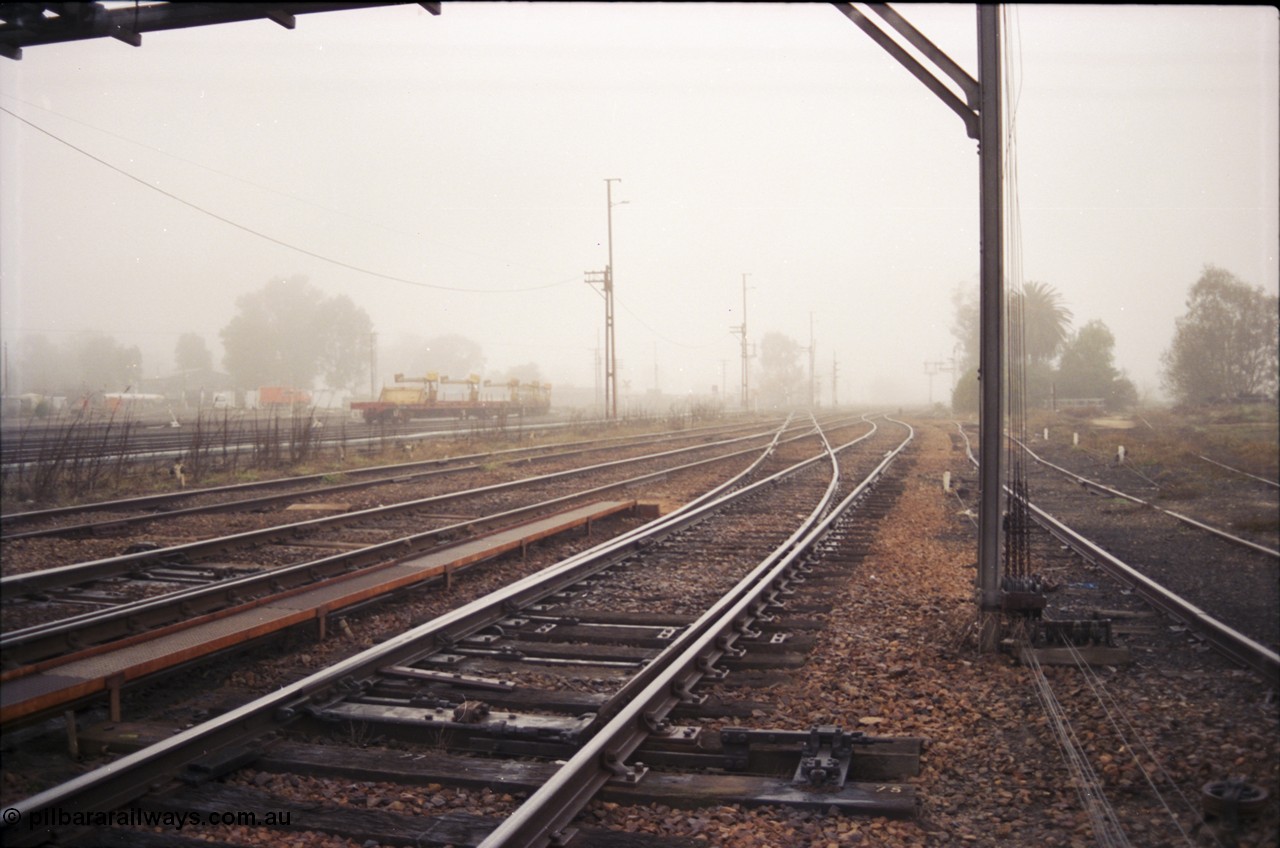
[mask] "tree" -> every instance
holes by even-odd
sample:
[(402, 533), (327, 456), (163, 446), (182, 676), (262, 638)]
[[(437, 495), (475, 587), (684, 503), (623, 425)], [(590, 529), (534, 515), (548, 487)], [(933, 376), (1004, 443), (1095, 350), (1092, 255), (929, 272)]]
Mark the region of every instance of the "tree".
[(94, 334), (80, 341), (76, 346), (74, 358), (78, 366), (79, 377), (83, 387), (90, 391), (140, 391), (138, 384), (141, 377), (141, 351), (135, 346), (127, 348), (111, 337)]
[(1020, 291), (1010, 293), (1010, 322), (1021, 320), (1023, 331), (1023, 352), (1030, 363), (1042, 364), (1051, 362), (1070, 335), (1072, 312), (1061, 303), (1061, 296), (1051, 285), (1034, 281), (1025, 283)]
[(351, 389), (367, 375), (367, 359), (372, 333), (372, 322), (368, 315), (346, 295), (337, 295), (320, 303), (316, 309), (314, 332), (321, 342), (318, 354), (318, 367), (325, 384), (332, 389)]
[(1186, 403), (1199, 403), (1217, 399), (1256, 395), (1276, 396), (1280, 337), (1279, 297), (1265, 293), (1261, 287), (1251, 287), (1225, 270), (1208, 264), (1189, 292), (1186, 314), (1177, 319), (1172, 344), (1162, 356), (1164, 385), (1177, 400)]
[(970, 368), (976, 369), (979, 361), (979, 336), (980, 330), (978, 294), (976, 288), (970, 287), (960, 284), (956, 288), (952, 296), (954, 315), (952, 324), (950, 328), (961, 356), (960, 366), (962, 370)]
[(236, 303), (238, 312), (220, 332), (225, 352), (224, 364), (236, 384), (242, 387), (281, 385), (310, 389), (321, 373), (333, 388), (342, 388), (363, 372), (372, 324), (366, 313), (343, 295), (328, 299), (303, 276), (271, 279), (261, 290), (241, 296)]
[(801, 347), (796, 341), (778, 332), (769, 332), (762, 336), (760, 344), (760, 363), (761, 377), (759, 391), (759, 400), (762, 408), (773, 409), (788, 408), (807, 402), (808, 398), (806, 378), (800, 364)]
[(212, 354), (202, 336), (193, 332), (186, 332), (179, 337), (175, 346), (174, 359), (177, 369), (182, 372), (191, 371), (211, 371), (213, 367), (213, 361)]
[(68, 367), (64, 350), (43, 335), (23, 336), (20, 345), (19, 363), (17, 369), (19, 386), (23, 392), (46, 394), (65, 393), (70, 388), (77, 388), (79, 381), (70, 377), (72, 369)]
[[(1051, 285), (1033, 281), (1008, 294), (1007, 313), (1009, 344), (1005, 352), (1011, 369), (1021, 368), (1027, 390), (1025, 403), (1037, 402), (1048, 397), (1054, 358), (1069, 334), (1072, 314), (1062, 303), (1061, 295)], [(979, 402), (978, 368), (980, 357), (980, 308), (977, 290), (958, 286), (952, 298), (955, 311), (951, 330), (960, 350), (959, 373), (952, 395), (952, 409), (958, 412), (976, 412)]]
[(956, 365), (959, 371), (952, 390), (951, 407), (956, 413), (973, 413), (978, 410), (979, 402), (978, 369), (980, 354), (979, 340), (980, 330), (978, 293), (976, 288), (962, 284), (957, 286), (952, 296), (954, 315), (951, 331), (961, 355)]
[(1032, 281), (1009, 294), (1008, 358), (1011, 379), (1017, 379), (1020, 371), (1026, 393), (1020, 397), (1024, 406), (1037, 405), (1047, 400), (1051, 392), (1053, 360), (1070, 334), (1071, 311), (1062, 305), (1059, 293), (1050, 285)]
[(1137, 395), (1135, 387), (1113, 364), (1115, 337), (1103, 322), (1094, 319), (1081, 328), (1063, 346), (1056, 378), (1057, 394), (1062, 397), (1079, 398), (1101, 398), (1108, 409), (1121, 409), (1136, 403)]

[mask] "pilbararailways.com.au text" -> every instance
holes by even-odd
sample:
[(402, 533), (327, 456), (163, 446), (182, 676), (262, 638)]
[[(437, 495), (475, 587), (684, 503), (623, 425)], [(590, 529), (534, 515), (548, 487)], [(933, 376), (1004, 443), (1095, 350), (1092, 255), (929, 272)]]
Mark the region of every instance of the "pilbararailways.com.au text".
[(34, 830), (50, 827), (158, 827), (177, 830), (189, 827), (225, 825), (248, 826), (283, 826), (291, 824), (291, 811), (270, 811), (259, 814), (252, 811), (186, 812), (142, 810), (135, 808), (106, 811), (67, 811), (57, 807), (30, 812), (25, 816), (27, 829)]

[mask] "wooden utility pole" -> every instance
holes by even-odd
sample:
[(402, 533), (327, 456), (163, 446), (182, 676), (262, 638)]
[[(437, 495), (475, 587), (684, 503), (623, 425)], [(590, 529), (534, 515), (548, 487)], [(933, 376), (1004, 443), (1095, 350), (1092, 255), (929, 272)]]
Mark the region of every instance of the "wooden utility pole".
[(810, 334), (808, 351), (809, 357), (809, 378), (808, 383), (809, 409), (815, 409), (817, 401), (817, 387), (815, 375), (815, 346), (813, 326), (813, 314), (811, 311), (810, 316)]
[(749, 408), (749, 347), (747, 339), (747, 302), (746, 297), (747, 287), (746, 283), (747, 273), (742, 273), (742, 324), (730, 328), (731, 332), (739, 335), (741, 342), (741, 406), (744, 411)]
[(606, 178), (607, 203), (608, 263), (606, 267), (603, 281), (606, 305), (606, 378), (609, 408), (608, 414), (611, 419), (617, 419), (617, 377), (616, 344), (614, 321), (614, 273), (612, 227), (612, 209), (614, 205), (611, 196), (612, 182), (621, 182), (620, 178)]
[(838, 366), (837, 357), (833, 351), (832, 364), (832, 408), (838, 407)]

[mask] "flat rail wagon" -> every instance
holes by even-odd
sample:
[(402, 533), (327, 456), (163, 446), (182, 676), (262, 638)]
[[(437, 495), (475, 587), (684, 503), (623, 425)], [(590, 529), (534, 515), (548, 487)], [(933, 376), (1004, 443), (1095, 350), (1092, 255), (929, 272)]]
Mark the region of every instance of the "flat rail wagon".
[(352, 401), (351, 409), (362, 414), (366, 422), (398, 422), (424, 418), (486, 418), (545, 414), (550, 408), (550, 384), (536, 381), (525, 383), (515, 380), (504, 382), (483, 381), (475, 374), (456, 380), (431, 372), (422, 377), (409, 377), (396, 373), (393, 385), (383, 387), (377, 401)]

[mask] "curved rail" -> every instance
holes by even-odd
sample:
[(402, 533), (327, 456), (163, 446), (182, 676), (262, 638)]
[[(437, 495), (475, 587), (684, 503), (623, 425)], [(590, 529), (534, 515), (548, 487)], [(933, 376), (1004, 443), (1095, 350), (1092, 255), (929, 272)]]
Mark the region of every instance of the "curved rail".
[[(649, 523), (568, 558), (552, 566), (392, 638), (328, 668), (163, 741), (11, 805), (0, 828), (0, 843), (16, 846), (41, 844), (51, 838), (48, 832), (27, 830), (15, 824), (44, 809), (59, 808), (71, 811), (114, 809), (144, 794), (153, 783), (170, 778), (178, 770), (199, 759), (238, 747), (300, 715), (312, 701), (325, 698), (333, 688), (375, 673), (379, 668), (407, 663), (492, 625), (512, 614), (626, 558), (660, 538), (694, 524), (722, 506), (759, 491), (825, 458), (821, 455), (797, 463), (761, 480), (741, 486), (739, 477), (719, 486), (712, 499), (701, 498)], [(756, 463), (773, 450), (772, 444)]]
[[(1027, 505), (1033, 519), (1058, 539), (1135, 591), (1154, 607), (1185, 623), (1189, 628), (1202, 635), (1224, 655), (1243, 666), (1255, 671), (1273, 686), (1280, 685), (1280, 655), (1205, 612), (1195, 605), (1151, 580), (1029, 501)], [(966, 443), (966, 448), (970, 461), (977, 464), (962, 426), (956, 424)]]
[[(261, 595), (290, 591), (339, 576), (352, 576), (357, 570), (402, 559), (430, 547), (458, 531), (485, 528), (511, 522), (541, 511), (562, 507), (575, 500), (600, 496), (615, 490), (640, 484), (677, 472), (756, 451), (749, 449), (656, 471), (533, 504), (410, 535), (349, 552), (173, 592), (14, 631), (0, 635), (0, 648), (7, 662), (22, 662), (54, 656), (70, 647), (101, 644), (112, 639), (135, 638), (144, 629), (183, 621), (194, 622), (204, 616), (259, 602)], [(756, 460), (724, 486), (733, 485), (755, 469), (773, 452), (787, 428), (785, 423)], [(5, 671), (6, 679), (17, 676), (14, 671)], [(38, 663), (41, 669), (54, 660)], [(82, 636), (89, 628), (94, 636)], [(709, 497), (705, 495), (691, 505)]]
[(1219, 537), (1229, 542), (1280, 560), (1280, 550), (1273, 549), (1242, 538), (1174, 511), (1156, 505), (1150, 502), (1104, 485), (1072, 472), (1041, 457), (1020, 441), (1011, 437), (1012, 441), (1034, 460), (1041, 464), (1075, 480), (1083, 486), (1103, 494), (1127, 500), (1167, 515), (1179, 521)]
[(1202, 455), (1197, 455), (1198, 458), (1232, 472), (1252, 479), (1263, 483), (1273, 488), (1280, 489), (1280, 483), (1233, 467), (1217, 461)]
[[(247, 531), (213, 539), (207, 539), (15, 575), (0, 577), (0, 591), (9, 596), (49, 590), (126, 573), (148, 563), (161, 563), (169, 559), (205, 555), (235, 547), (294, 535), (319, 528), (340, 526), (375, 516), (381, 516), (438, 505), (462, 498), (490, 494), (571, 477), (599, 470), (713, 448), (739, 441), (731, 439), (616, 460), (495, 484), (372, 508)], [(755, 450), (747, 450), (721, 455), (716, 459), (724, 459)]]
[(912, 439), (915, 432), (903, 422), (898, 422), (908, 429), (908, 437), (836, 507), (827, 512), (839, 481), (839, 469), (834, 450), (827, 444), (827, 454), (833, 465), (832, 480), (823, 499), (797, 531), (699, 619), (695, 626), (651, 663), (652, 672), (643, 690), (627, 700), (607, 724), (480, 844), (480, 848), (557, 845), (570, 822), (597, 791), (614, 776), (627, 771), (624, 763), (661, 724), (669, 712), (686, 697), (698, 680), (711, 671), (717, 659), (733, 651), (736, 640), (746, 633), (767, 606), (767, 596), (781, 587), (790, 571), (827, 531), (833, 522), (875, 482)]
[[(136, 510), (159, 507), (199, 497), (270, 489), (325, 482), (336, 473), (351, 478), (391, 474), (371, 481), (361, 480), (275, 496), (266, 496), (215, 505), (172, 508), (160, 514), (149, 513), (101, 522), (93, 522), (3, 535), (4, 540), (92, 531), (96, 527), (117, 527), (133, 523), (202, 512), (251, 508), (293, 497), (319, 495), (388, 482), (403, 482), (435, 474), (477, 469), (486, 461), (525, 458), (526, 462), (567, 457), (602, 449), (624, 439), (616, 437), (568, 442), (553, 446), (521, 447), (454, 456), (304, 475), (147, 495), (143, 496), (0, 515), (0, 527), (10, 528), (63, 516), (94, 512)], [(707, 427), (648, 438), (626, 438), (627, 445), (655, 444), (711, 431), (727, 433), (750, 428), (741, 424), (727, 427)], [(745, 440), (753, 435), (737, 437)]]

